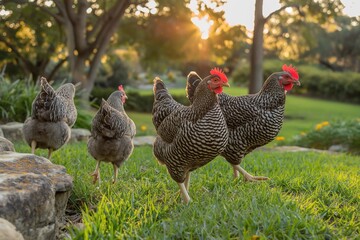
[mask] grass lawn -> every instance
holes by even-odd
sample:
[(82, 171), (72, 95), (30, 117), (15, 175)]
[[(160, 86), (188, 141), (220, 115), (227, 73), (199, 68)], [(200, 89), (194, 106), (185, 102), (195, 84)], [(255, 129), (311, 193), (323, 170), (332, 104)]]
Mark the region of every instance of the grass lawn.
[[(325, 121), (343, 120), (360, 118), (360, 105), (349, 104), (323, 100), (296, 96), (288, 94), (286, 102), (285, 117), (283, 126), (278, 136), (283, 136), (287, 140), (296, 135), (313, 129), (316, 124)], [(133, 119), (137, 126), (138, 135), (154, 135), (156, 133), (151, 121), (151, 114), (128, 112), (128, 115)], [(247, 90), (244, 88), (233, 87), (224, 89), (227, 93), (234, 96), (245, 95)], [(183, 89), (170, 89), (171, 94), (176, 95), (184, 94), (185, 90)], [(151, 90), (140, 90), (140, 94), (151, 94)], [(143, 125), (143, 131), (141, 128)]]
[[(271, 177), (270, 181), (259, 183), (246, 183), (241, 179), (233, 180), (231, 168), (222, 158), (218, 158), (207, 165), (193, 172), (191, 177), (190, 194), (192, 201), (188, 206), (181, 202), (177, 185), (170, 177), (164, 166), (159, 165), (153, 156), (151, 147), (136, 147), (132, 156), (120, 169), (118, 181), (115, 185), (111, 184), (112, 168), (111, 164), (101, 164), (102, 185), (92, 185), (90, 173), (95, 169), (95, 162), (87, 152), (85, 143), (76, 143), (64, 147), (53, 154), (53, 162), (65, 166), (68, 172), (74, 179), (74, 188), (69, 201), (69, 206), (82, 213), (83, 229), (70, 230), (74, 239), (237, 239), (360, 239), (360, 157), (341, 154), (332, 155), (324, 153), (305, 152), (291, 153), (269, 152), (256, 151), (246, 157), (242, 166), (251, 173)], [(22, 144), (15, 144), (17, 152), (30, 152), (30, 148)], [(36, 153), (46, 157), (46, 150), (38, 150)]]

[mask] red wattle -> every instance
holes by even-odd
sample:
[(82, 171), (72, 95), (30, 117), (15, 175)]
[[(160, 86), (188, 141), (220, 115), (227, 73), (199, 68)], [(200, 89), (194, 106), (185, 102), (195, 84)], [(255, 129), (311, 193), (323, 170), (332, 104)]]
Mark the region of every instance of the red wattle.
[(291, 90), (293, 87), (293, 83), (288, 83), (290, 84), (283, 85), (284, 89), (287, 91)]

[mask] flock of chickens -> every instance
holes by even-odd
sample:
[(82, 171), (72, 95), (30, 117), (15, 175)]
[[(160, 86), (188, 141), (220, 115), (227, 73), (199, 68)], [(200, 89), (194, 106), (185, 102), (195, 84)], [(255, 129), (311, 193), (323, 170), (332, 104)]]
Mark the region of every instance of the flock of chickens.
[[(223, 87), (229, 87), (228, 79), (222, 70), (215, 68), (210, 71), (210, 75), (203, 79), (194, 72), (190, 72), (187, 78), (186, 93), (191, 104), (186, 107), (173, 99), (162, 80), (156, 76), (153, 87), (154, 97), (152, 120), (157, 132), (157, 136), (153, 145), (153, 153), (160, 163), (165, 165), (172, 179), (178, 183), (183, 200), (188, 203), (190, 199), (189, 194), (190, 172), (212, 161), (216, 156), (221, 155), (229, 162), (233, 169), (235, 178), (241, 173), (247, 181), (268, 180), (265, 176), (253, 176), (243, 169), (240, 164), (244, 156), (256, 148), (272, 141), (281, 129), (284, 116), (284, 112), (286, 92), (292, 89), (294, 84), (300, 85), (298, 73), (293, 66), (283, 65), (282, 71), (271, 74), (265, 82), (261, 90), (256, 94), (234, 97), (223, 93)], [(65, 144), (70, 139), (71, 129), (76, 120), (77, 112), (74, 104), (75, 86), (70, 83), (62, 85), (55, 91), (44, 78), (41, 78), (41, 90), (32, 103), (32, 115), (25, 121), (23, 129), (25, 138), (34, 153), (36, 148), (48, 149), (50, 159), (51, 153)], [(124, 88), (120, 85), (118, 90), (112, 93), (107, 100), (102, 99), (101, 105), (92, 121), (91, 134), (87, 146), (88, 152), (97, 161), (93, 182), (100, 181), (100, 161), (113, 163), (114, 173), (113, 183), (115, 183), (120, 165), (130, 156), (134, 148), (133, 139), (136, 133), (135, 123), (127, 115), (123, 106), (127, 98)]]

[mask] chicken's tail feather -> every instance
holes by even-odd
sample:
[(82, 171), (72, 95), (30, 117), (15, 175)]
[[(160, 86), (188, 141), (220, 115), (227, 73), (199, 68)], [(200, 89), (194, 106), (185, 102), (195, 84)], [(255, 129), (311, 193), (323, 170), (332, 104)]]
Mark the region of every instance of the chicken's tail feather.
[(195, 91), (197, 87), (201, 80), (201, 78), (196, 72), (192, 71), (188, 74), (187, 78), (186, 89), (186, 94), (191, 104), (193, 102), (194, 98)]
[(163, 81), (158, 77), (157, 76), (154, 80), (153, 90), (156, 102), (157, 101), (161, 101), (163, 99), (168, 98), (172, 98), (167, 89)]

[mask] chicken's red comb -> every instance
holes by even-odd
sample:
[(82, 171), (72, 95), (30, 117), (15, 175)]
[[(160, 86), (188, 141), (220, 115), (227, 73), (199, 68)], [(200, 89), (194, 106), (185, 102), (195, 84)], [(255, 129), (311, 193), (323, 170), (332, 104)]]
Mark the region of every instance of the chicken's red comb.
[(119, 85), (118, 88), (118, 90), (124, 92), (124, 90), (123, 85)]
[(290, 74), (293, 78), (297, 80), (299, 79), (299, 75), (296, 68), (291, 65), (291, 63), (288, 67), (285, 63), (282, 67), (282, 70), (287, 72), (290, 73)]
[(210, 72), (211, 75), (215, 75), (219, 76), (222, 81), (224, 82), (228, 82), (228, 80), (223, 70), (219, 68), (215, 68), (217, 67), (213, 68)]

